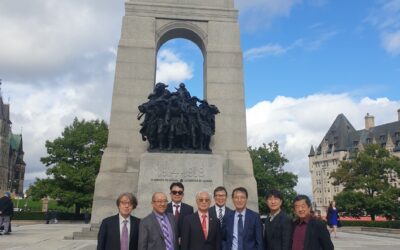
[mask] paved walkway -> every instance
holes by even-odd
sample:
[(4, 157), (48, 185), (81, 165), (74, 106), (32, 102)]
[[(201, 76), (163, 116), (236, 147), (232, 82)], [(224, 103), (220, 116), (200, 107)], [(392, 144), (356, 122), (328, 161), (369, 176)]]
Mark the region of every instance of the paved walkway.
[[(64, 236), (71, 236), (73, 232), (81, 231), (82, 227), (87, 227), (90, 225), (80, 224), (38, 224), (34, 225), (29, 225), (13, 226), (13, 234), (0, 236), (0, 249), (3, 250), (96, 250), (96, 240), (64, 240)], [(369, 235), (368, 232), (364, 233), (351, 233), (339, 232), (338, 234), (339, 238), (332, 240), (335, 246), (335, 250), (400, 250), (400, 238), (395, 236), (391, 237), (387, 234), (374, 233), (374, 235)]]
[(64, 236), (71, 236), (73, 232), (79, 232), (83, 227), (87, 227), (90, 225), (82, 224), (38, 224), (32, 225), (13, 226), (11, 235), (4, 235), (0, 236), (0, 249), (3, 250), (72, 250), (95, 250), (97, 243), (95, 240), (82, 240), (78, 241), (70, 240), (64, 240)]

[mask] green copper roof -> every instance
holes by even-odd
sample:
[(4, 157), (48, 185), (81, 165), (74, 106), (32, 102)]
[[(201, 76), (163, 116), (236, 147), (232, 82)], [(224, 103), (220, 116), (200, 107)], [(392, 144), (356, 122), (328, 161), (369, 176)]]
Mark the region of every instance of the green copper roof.
[(19, 150), (20, 147), (22, 142), (22, 135), (20, 134), (11, 134), (10, 141), (10, 145), (13, 150)]

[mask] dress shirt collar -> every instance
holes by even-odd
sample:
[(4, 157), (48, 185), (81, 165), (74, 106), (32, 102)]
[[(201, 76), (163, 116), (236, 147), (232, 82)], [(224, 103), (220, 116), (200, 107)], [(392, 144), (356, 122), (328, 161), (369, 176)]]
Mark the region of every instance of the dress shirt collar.
[(124, 223), (122, 222), (125, 220), (129, 221), (127, 223), (128, 226), (130, 223), (130, 216), (129, 216), (126, 218), (124, 218), (120, 213), (119, 216), (119, 223), (120, 225)]
[(278, 211), (273, 214), (271, 212), (269, 215), (269, 220), (272, 221), (273, 221), (273, 220), (281, 211), (281, 209), (278, 210)]

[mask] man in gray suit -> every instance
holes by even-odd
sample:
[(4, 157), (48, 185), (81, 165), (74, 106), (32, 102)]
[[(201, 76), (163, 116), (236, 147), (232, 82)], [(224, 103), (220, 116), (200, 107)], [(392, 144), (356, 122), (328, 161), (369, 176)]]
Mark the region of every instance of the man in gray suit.
[(153, 210), (148, 216), (141, 220), (139, 228), (139, 237), (138, 250), (178, 250), (177, 239), (177, 228), (175, 220), (173, 215), (165, 212), (167, 208), (168, 201), (166, 195), (160, 192), (155, 192), (152, 197), (152, 204)]

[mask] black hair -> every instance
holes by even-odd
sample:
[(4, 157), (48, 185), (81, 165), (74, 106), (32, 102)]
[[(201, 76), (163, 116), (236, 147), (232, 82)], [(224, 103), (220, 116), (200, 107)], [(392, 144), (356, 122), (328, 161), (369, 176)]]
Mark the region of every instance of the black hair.
[(239, 187), (235, 188), (232, 192), (232, 198), (234, 197), (234, 193), (238, 191), (238, 192), (242, 192), (245, 193), (246, 197), (247, 198), (248, 198), (248, 194), (247, 190), (243, 187)]
[(176, 186), (180, 188), (184, 191), (184, 185), (180, 182), (175, 182), (170, 185), (170, 189), (171, 191), (173, 187)]
[(309, 208), (311, 208), (311, 202), (310, 198), (306, 195), (300, 194), (301, 195), (297, 195), (293, 200), (293, 203), (292, 204), (294, 208), (295, 202), (302, 200), (305, 200), (306, 203)]

